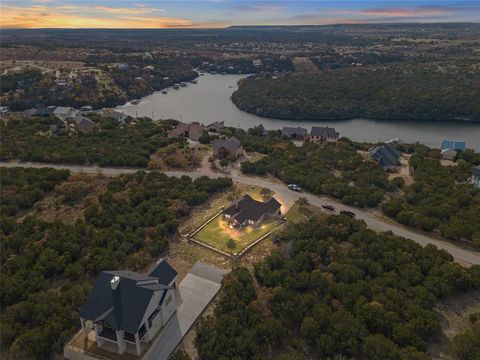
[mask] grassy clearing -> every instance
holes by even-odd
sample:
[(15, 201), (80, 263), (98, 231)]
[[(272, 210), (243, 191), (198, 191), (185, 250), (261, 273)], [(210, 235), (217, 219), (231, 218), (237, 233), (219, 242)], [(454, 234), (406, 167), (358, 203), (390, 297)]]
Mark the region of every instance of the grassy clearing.
[[(250, 227), (246, 227), (244, 230), (230, 229), (228, 222), (223, 219), (222, 215), (219, 215), (196, 235), (195, 234), (195, 239), (205, 243), (223, 251), (233, 254), (238, 253), (244, 249), (254, 241), (264, 235), (271, 231), (278, 225), (278, 221), (266, 220), (256, 228)], [(228, 243), (231, 238), (236, 246), (229, 248)]]
[(320, 208), (313, 205), (309, 204), (300, 208), (298, 201), (286, 212), (285, 217), (288, 222), (299, 223), (307, 220), (314, 216), (327, 216)]

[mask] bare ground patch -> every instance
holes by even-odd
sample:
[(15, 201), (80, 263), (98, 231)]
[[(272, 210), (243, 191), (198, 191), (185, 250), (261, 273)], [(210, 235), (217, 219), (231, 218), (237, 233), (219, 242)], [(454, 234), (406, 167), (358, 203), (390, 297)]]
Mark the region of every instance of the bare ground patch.
[(455, 357), (450, 347), (450, 342), (456, 334), (465, 332), (471, 325), (469, 320), (469, 316), (474, 313), (480, 312), (480, 289), (453, 296), (437, 304), (435, 307), (439, 314), (441, 319), (441, 335), (439, 339), (434, 339), (427, 347), (428, 352), (433, 359), (455, 360)]

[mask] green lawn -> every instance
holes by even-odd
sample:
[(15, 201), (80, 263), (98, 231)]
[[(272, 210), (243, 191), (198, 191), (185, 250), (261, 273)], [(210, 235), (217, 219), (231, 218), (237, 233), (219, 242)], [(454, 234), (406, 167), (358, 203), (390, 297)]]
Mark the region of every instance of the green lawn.
[[(199, 232), (195, 235), (194, 239), (200, 241), (223, 251), (233, 254), (239, 253), (254, 241), (272, 230), (280, 224), (277, 221), (269, 220), (264, 221), (258, 228), (248, 227), (243, 230), (230, 229), (227, 222), (224, 220), (222, 215), (219, 215)], [(231, 238), (234, 242), (236, 247), (230, 248), (226, 245)]]

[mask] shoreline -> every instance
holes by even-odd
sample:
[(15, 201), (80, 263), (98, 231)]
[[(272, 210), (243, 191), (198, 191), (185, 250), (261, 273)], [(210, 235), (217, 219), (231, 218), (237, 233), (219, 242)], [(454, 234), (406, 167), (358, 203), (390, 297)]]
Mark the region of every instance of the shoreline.
[(233, 94), (231, 98), (232, 105), (233, 103), (237, 109), (246, 113), (263, 118), (273, 120), (287, 121), (298, 122), (320, 122), (324, 121), (333, 122), (337, 122), (357, 120), (365, 120), (377, 122), (398, 122), (402, 123), (415, 122), (426, 122), (433, 123), (437, 122), (448, 123), (465, 123), (474, 124), (478, 123), (480, 125), (480, 119), (417, 119), (395, 118), (371, 118), (359, 116), (355, 117), (335, 118), (298, 118), (284, 117), (277, 115), (273, 115), (271, 116), (257, 113), (246, 110), (238, 105), (233, 99)]

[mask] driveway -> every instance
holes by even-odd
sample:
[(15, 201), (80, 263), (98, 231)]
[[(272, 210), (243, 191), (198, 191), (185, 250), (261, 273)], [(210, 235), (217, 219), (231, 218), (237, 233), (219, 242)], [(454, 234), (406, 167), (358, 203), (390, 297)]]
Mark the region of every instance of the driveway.
[[(352, 211), (356, 214), (356, 218), (365, 221), (368, 227), (376, 231), (391, 231), (395, 234), (412, 240), (423, 246), (431, 244), (450, 253), (456, 261), (464, 265), (480, 265), (480, 253), (475, 251), (464, 248), (433, 236), (427, 235), (405, 227), (381, 216), (376, 215), (374, 211), (355, 208), (343, 204), (337, 200), (304, 192), (305, 193), (299, 193), (289, 190), (287, 186), (281, 182), (270, 178), (244, 175), (237, 170), (227, 174), (218, 172), (214, 172), (209, 168), (202, 167), (201, 169), (189, 172), (181, 171), (166, 171), (166, 175), (180, 177), (185, 175), (195, 178), (202, 176), (215, 177), (227, 176), (238, 182), (256, 186), (269, 188), (275, 192), (275, 196), (282, 204), (282, 212), (286, 208), (290, 207), (300, 197), (305, 197), (312, 205), (319, 206), (326, 203), (329, 203), (335, 206), (337, 211), (342, 210), (348, 210)], [(104, 175), (114, 176), (126, 173), (132, 173), (141, 169), (123, 168), (102, 168), (94, 166), (71, 165), (19, 162), (0, 162), (0, 167), (16, 167), (14, 166), (39, 168), (46, 167), (50, 167), (58, 169), (68, 169), (72, 172), (81, 172), (89, 174), (96, 174), (100, 172)]]
[(143, 355), (142, 360), (166, 360), (175, 349), (200, 315), (212, 300), (220, 289), (223, 277), (228, 271), (203, 263), (197, 262), (192, 268), (179, 285), (179, 294), (182, 302), (179, 306), (176, 313), (168, 323), (165, 328), (158, 336), (147, 352)]

